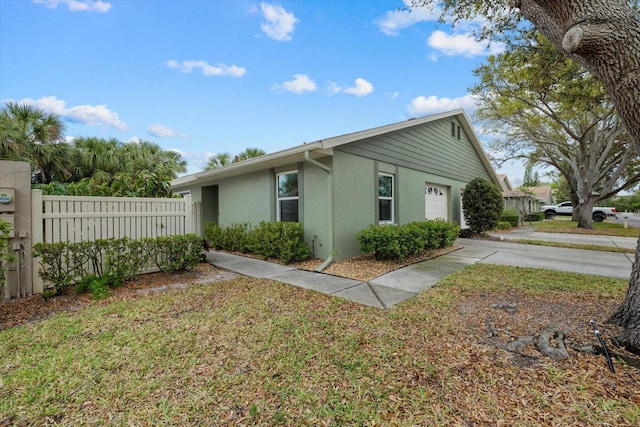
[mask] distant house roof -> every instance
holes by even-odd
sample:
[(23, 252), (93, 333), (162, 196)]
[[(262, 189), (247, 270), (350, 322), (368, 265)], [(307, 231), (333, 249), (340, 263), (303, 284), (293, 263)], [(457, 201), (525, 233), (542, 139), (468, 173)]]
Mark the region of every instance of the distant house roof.
[(496, 184), (498, 179), (483, 148), (468, 118), (462, 109), (452, 111), (404, 121), (387, 125), (302, 144), (297, 146), (258, 157), (245, 160), (222, 167), (204, 171), (176, 178), (171, 184), (173, 188), (183, 188), (200, 181), (205, 181), (217, 179), (221, 179), (304, 161), (305, 152), (313, 152), (316, 159), (321, 157), (332, 156), (334, 148), (357, 141), (413, 127), (419, 126), (445, 118), (456, 117), (473, 146), (485, 168)]
[(517, 189), (503, 190), (502, 194), (504, 198), (521, 198), (531, 196), (540, 202), (545, 203), (553, 203), (552, 190), (550, 185), (544, 185), (546, 186), (530, 187), (521, 187)]
[(506, 174), (498, 174), (497, 176), (501, 186), (502, 191), (504, 192), (508, 191), (512, 191), (513, 189)]
[(552, 193), (552, 189), (550, 185), (544, 185), (546, 186), (531, 187), (527, 187), (527, 190), (532, 193), (536, 199), (542, 202), (549, 203), (553, 201)]

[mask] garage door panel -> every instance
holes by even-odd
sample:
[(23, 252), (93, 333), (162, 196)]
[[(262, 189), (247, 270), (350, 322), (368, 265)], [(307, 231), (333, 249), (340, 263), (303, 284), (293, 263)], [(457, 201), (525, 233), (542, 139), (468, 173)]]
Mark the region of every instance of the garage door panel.
[(448, 220), (448, 200), (447, 187), (428, 183), (425, 187), (425, 219), (441, 219)]

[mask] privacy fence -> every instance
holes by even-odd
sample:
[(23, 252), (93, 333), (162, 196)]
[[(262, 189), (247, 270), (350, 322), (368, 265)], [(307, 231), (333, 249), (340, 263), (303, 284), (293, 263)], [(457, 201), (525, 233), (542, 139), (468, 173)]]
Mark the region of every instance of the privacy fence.
[[(132, 239), (153, 238), (161, 236), (183, 235), (189, 233), (201, 234), (200, 203), (193, 204), (190, 195), (180, 198), (133, 198), (111, 197), (59, 196), (44, 195), (38, 190), (32, 190), (32, 243), (45, 242), (49, 243), (64, 242), (72, 243), (113, 238), (117, 239), (126, 237)], [(38, 259), (33, 259), (33, 292), (41, 291), (43, 285), (38, 274), (40, 266)]]

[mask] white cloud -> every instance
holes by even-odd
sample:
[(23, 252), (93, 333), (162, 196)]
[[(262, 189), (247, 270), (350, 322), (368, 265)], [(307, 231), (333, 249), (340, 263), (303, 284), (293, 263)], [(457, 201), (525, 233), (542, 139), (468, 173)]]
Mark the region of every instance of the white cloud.
[(279, 5), (266, 3), (262, 2), (261, 5), (261, 9), (264, 20), (261, 24), (260, 28), (268, 37), (278, 41), (290, 41), (296, 24), (299, 20), (295, 17), (293, 13), (288, 12)]
[[(442, 53), (447, 56), (463, 55), (467, 57), (472, 57), (503, 52), (505, 47), (503, 43), (495, 42), (489, 46), (485, 43), (478, 42), (471, 33), (461, 34), (448, 34), (440, 30), (437, 30), (432, 33), (427, 42), (428, 46)], [(430, 56), (433, 61), (438, 57)]]
[(176, 137), (176, 136), (184, 138), (188, 136), (185, 134), (181, 134), (177, 132), (173, 129), (164, 125), (160, 124), (151, 124), (146, 131), (150, 134), (157, 137)]
[(246, 73), (246, 69), (235, 65), (229, 66), (222, 64), (218, 64), (214, 67), (203, 60), (188, 60), (181, 63), (172, 59), (166, 62), (167, 67), (179, 69), (182, 73), (191, 73), (195, 68), (199, 68), (205, 76), (224, 76), (241, 77)]
[(286, 81), (279, 85), (274, 85), (271, 89), (283, 89), (290, 92), (299, 93), (316, 91), (317, 87), (314, 81), (305, 74), (295, 74), (294, 79), (290, 81)]
[(359, 97), (365, 96), (373, 92), (374, 88), (372, 84), (366, 80), (361, 78), (356, 78), (355, 82), (353, 87), (344, 87), (332, 82), (329, 85), (328, 89), (330, 93), (344, 93), (351, 94), (355, 95)]
[(420, 96), (413, 99), (407, 108), (408, 113), (413, 117), (417, 117), (462, 108), (468, 111), (476, 109), (476, 101), (473, 95), (465, 95), (464, 97), (454, 98), (439, 98), (435, 96), (423, 97), (425, 96)]
[(70, 121), (92, 126), (102, 125), (121, 130), (127, 129), (127, 124), (119, 119), (118, 114), (109, 110), (105, 105), (80, 105), (68, 108), (65, 101), (59, 100), (53, 96), (45, 97), (35, 100), (29, 98), (25, 98), (16, 102), (33, 105), (47, 112), (56, 114), (61, 117)]
[(112, 7), (111, 3), (99, 0), (95, 1), (87, 0), (33, 0), (34, 3), (41, 4), (48, 8), (56, 8), (60, 4), (66, 4), (69, 10), (73, 12), (82, 11), (90, 11), (103, 13), (109, 11)]
[(422, 22), (433, 22), (437, 21), (442, 12), (441, 9), (434, 5), (433, 6), (409, 8), (413, 0), (404, 0), (405, 7), (386, 12), (384, 17), (374, 22), (378, 27), (381, 32), (391, 36), (397, 36), (400, 30), (407, 28)]

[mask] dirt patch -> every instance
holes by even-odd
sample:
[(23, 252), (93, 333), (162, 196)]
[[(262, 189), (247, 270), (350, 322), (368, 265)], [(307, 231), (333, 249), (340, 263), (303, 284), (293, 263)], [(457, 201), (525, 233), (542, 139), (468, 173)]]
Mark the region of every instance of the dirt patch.
[[(608, 317), (613, 313), (620, 302), (618, 298), (604, 296), (591, 293), (580, 294), (561, 292), (550, 292), (540, 295), (529, 295), (513, 289), (503, 291), (481, 292), (465, 292), (460, 298), (457, 305), (461, 325), (465, 325), (470, 334), (477, 336), (479, 341), (487, 345), (506, 350), (515, 364), (532, 364), (544, 358), (532, 342), (515, 351), (509, 351), (509, 344), (522, 337), (537, 337), (545, 327), (552, 325), (564, 332), (566, 345), (573, 354), (580, 348), (598, 345), (589, 321), (594, 320), (602, 332), (610, 338), (618, 335), (622, 331), (620, 327), (607, 323)], [(635, 359), (638, 357), (619, 349), (615, 350)]]

